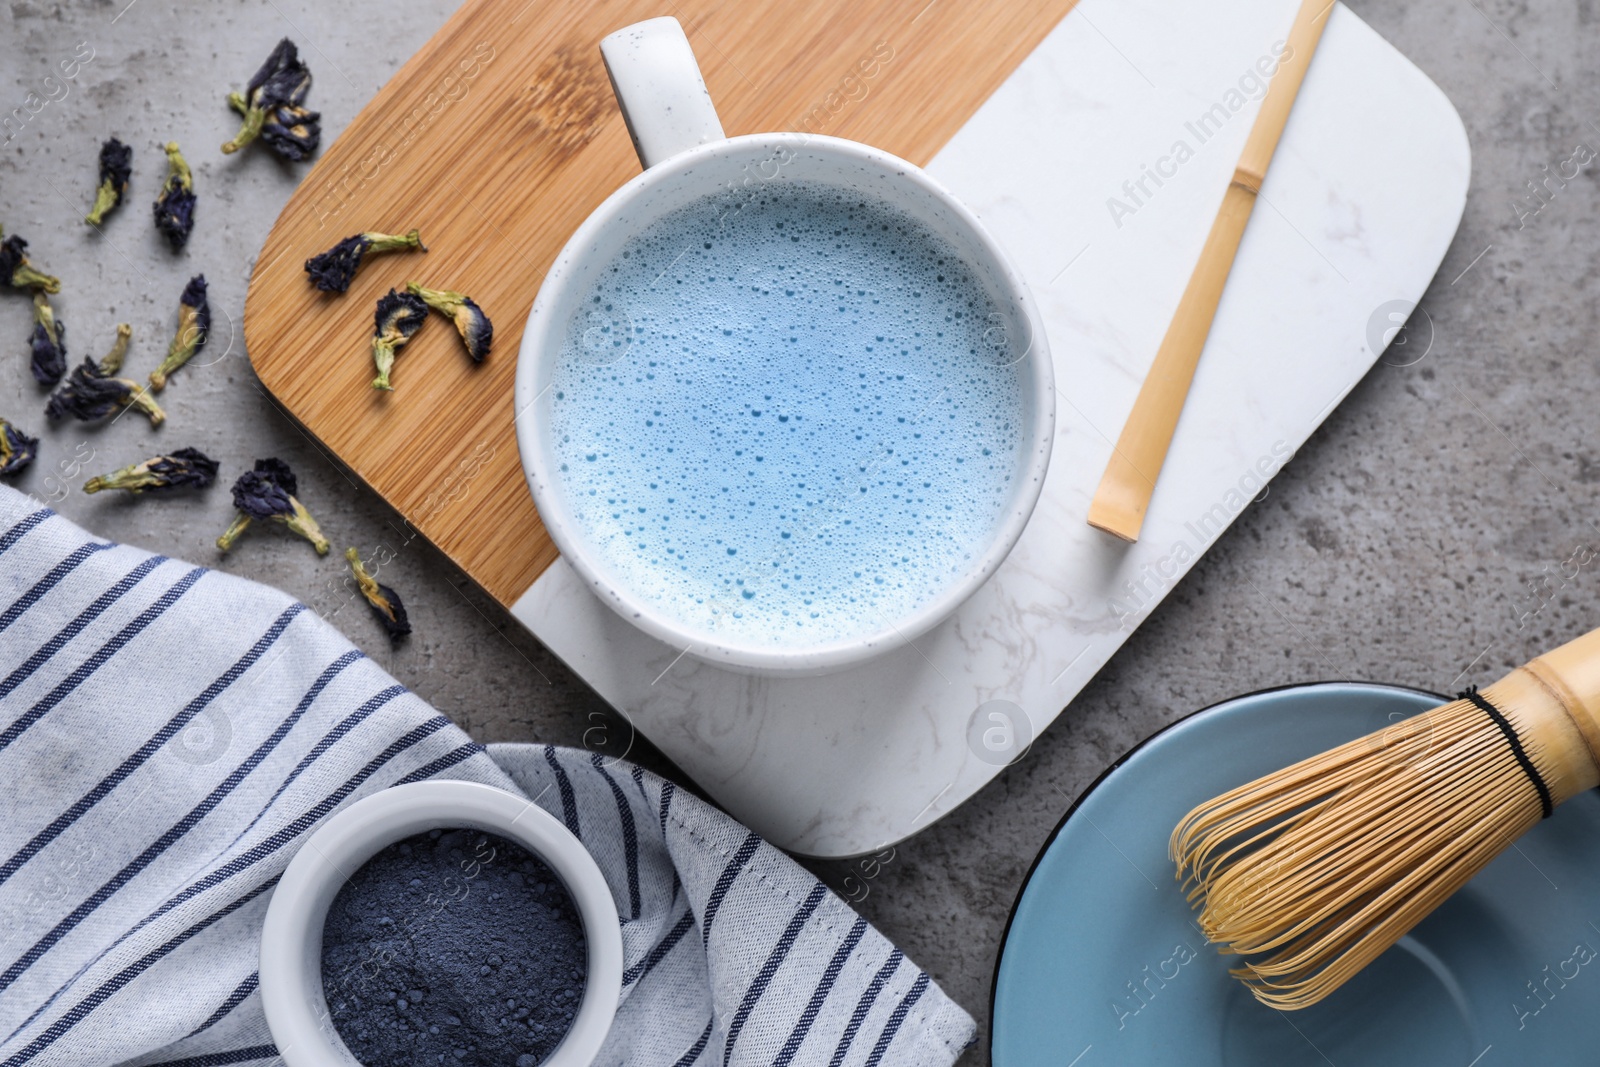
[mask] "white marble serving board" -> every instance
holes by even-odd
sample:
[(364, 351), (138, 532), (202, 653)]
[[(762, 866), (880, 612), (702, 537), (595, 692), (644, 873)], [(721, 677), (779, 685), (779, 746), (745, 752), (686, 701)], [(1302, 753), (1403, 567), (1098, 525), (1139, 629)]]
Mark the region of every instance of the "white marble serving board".
[(1465, 202), (1471, 160), (1463, 124), (1438, 87), (1349, 10), (1335, 7), (1249, 225), (1138, 545), (1128, 546), (1084, 524), (1089, 501), (1197, 256), (1259, 104), (1229, 91), (1285, 38), (1299, 0), (1083, 0), (932, 161), (928, 169), (975, 209), (1013, 256), (1038, 298), (1049, 334), (1059, 394), (1056, 441), (1047, 484), (1027, 531), (998, 574), (940, 629), (857, 670), (811, 679), (765, 680), (712, 668), (635, 630), (593, 596), (564, 562), (555, 563), (513, 607), (514, 615), (734, 815), (782, 848), (823, 858), (858, 854), (907, 837), (956, 807), (996, 775), (1006, 760), (981, 744), (991, 709), (1026, 715), (1017, 732), (1042, 732), (1377, 358), (1368, 324), (1385, 303), (1419, 300), (1451, 242)]

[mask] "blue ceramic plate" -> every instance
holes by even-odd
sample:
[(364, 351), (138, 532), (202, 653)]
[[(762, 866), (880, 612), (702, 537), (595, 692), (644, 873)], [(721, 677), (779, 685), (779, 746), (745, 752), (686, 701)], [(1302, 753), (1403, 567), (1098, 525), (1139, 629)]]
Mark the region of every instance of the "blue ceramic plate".
[(1351, 683), (1327, 683), (1275, 690), (1237, 698), (1189, 717), (1152, 737), (1105, 773), (1069, 813), (1041, 853), (1014, 909), (998, 962), (993, 999), (992, 1061), (998, 1067), (1064, 1067), (1378, 1065), (1474, 1067), (1600, 1063), (1600, 800), (1593, 792), (1576, 797), (1526, 835), (1408, 936), (1325, 1002), (1288, 1014), (1260, 1005), (1227, 972), (1227, 964), (1201, 936), (1167, 859), (1168, 833), (1189, 808), (1236, 785), (1431, 707), (1444, 698), (1415, 690)]

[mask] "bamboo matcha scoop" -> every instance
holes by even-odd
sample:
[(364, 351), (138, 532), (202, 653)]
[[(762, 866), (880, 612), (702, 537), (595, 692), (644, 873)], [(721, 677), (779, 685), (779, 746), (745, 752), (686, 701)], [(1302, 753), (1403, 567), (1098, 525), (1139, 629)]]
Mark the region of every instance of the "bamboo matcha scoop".
[(1201, 254), (1107, 465), (1088, 514), (1087, 523), (1130, 542), (1136, 542), (1238, 248), (1269, 165), (1333, 5), (1332, 0), (1303, 0), (1290, 32), (1281, 65), (1274, 74)]
[(1450, 703), (1244, 785), (1195, 808), (1176, 826), (1169, 846), (1204, 932), (1223, 952), (1253, 957), (1233, 971), (1264, 1004), (1290, 1010), (1315, 1005), (1387, 949), (1551, 810), (1574, 795), (1600, 785), (1600, 630), (1596, 630), (1522, 666), (1481, 692), (1469, 690)]

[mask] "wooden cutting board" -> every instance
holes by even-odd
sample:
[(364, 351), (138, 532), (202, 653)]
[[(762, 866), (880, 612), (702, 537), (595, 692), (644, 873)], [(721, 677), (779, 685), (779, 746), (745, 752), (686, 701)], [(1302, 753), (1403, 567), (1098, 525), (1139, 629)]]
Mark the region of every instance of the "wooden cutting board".
[[(1075, 0), (749, 0), (469, 0), (365, 108), (314, 165), (282, 213), (257, 260), (243, 317), (247, 351), (262, 382), (297, 418), (421, 532), (502, 603), (512, 605), (558, 556), (537, 517), (515, 446), (512, 394), (515, 362), (525, 319), (546, 270), (572, 231), (606, 196), (640, 170), (597, 49), (603, 35), (635, 21), (670, 13), (683, 23), (729, 135), (796, 129), (862, 140), (922, 165), (940, 149), (1073, 6)], [(409, 280), (473, 295), (496, 322), (495, 351), (481, 367), (468, 362), (453, 331), (435, 322), (401, 352), (391, 394), (370, 390), (372, 312), (378, 297)], [(430, 252), (374, 258), (342, 297), (310, 288), (303, 261), (354, 232), (403, 232), (419, 227)]]

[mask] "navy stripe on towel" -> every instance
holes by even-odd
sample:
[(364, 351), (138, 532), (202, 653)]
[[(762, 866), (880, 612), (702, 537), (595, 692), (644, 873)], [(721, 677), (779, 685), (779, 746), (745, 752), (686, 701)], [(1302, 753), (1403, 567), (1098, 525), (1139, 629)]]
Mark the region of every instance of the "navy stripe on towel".
[(556, 758), (553, 746), (547, 745), (544, 750), (546, 760), (554, 772), (562, 801), (563, 817), (567, 829), (576, 837), (581, 838), (575, 795), (569, 776)]
[(18, 1067), (41, 1052), (141, 974), (190, 939), (255, 899), (276, 884), (276, 879), (272, 879), (208, 916), (129, 965), (71, 1008), (24, 1048), (6, 1060), (0, 1067)]
[(670, 781), (665, 781), (662, 786), (661, 792), (659, 818), (662, 836), (665, 837), (668, 814), (676, 788), (675, 784)]
[(694, 921), (693, 911), (686, 909), (685, 913), (663, 939), (653, 947), (646, 957), (624, 972), (623, 985), (628, 986), (647, 976), (676, 946), (692, 926)]
[(313, 807), (257, 845), (170, 898), (131, 929), (129, 935), (136, 932), (198, 894), (218, 885), (270, 855), (307, 830), (332, 810), (378, 770), (400, 753), (449, 725), (451, 721), (443, 716), (435, 716), (396, 740), (374, 757), (355, 775)]
[[(205, 568), (195, 568), (122, 629), (40, 702), (0, 732), (0, 751), (6, 747), (165, 611), (206, 573)], [(0, 683), (0, 698), (7, 696), (116, 600), (164, 561), (162, 556), (146, 560), (100, 597)]]
[(636, 826), (628, 799), (606, 769), (601, 755), (596, 753), (591, 756), (592, 764), (609, 786), (616, 805), (624, 843), (625, 858), (631, 909), (623, 921), (632, 921), (641, 915), (641, 896), (639, 878), (639, 852)]
[(430, 778), (447, 769), (485, 751), (483, 746), (476, 743), (467, 743), (396, 780), (395, 785), (409, 784)]
[(0, 867), (0, 884), (8, 879), (24, 864), (74, 823), (136, 770), (183, 728), (218, 695), (240, 677), (273, 645), (289, 624), (305, 607), (296, 602), (285, 610), (247, 653), (212, 683), (116, 769), (53, 821)]
[(805, 902), (795, 914), (745, 995), (730, 1024), (724, 1052), (724, 1067), (729, 1063), (735, 1043), (748, 1018), (786, 957), (803, 928), (827, 894), (826, 886), (819, 882), (814, 885)]
[(702, 940), (704, 945), (708, 945), (712, 925), (726, 895), (740, 872), (755, 853), (761, 842), (759, 835), (750, 831), (719, 876), (707, 901), (702, 922)]
[(677, 1060), (673, 1067), (688, 1067), (697, 1061), (706, 1047), (713, 1031), (714, 1019), (708, 1021), (704, 1029), (694, 1045)]
[(787, 1067), (797, 1053), (834, 985), (840, 972), (867, 929), (867, 920), (858, 917), (848, 934), (831, 959), (811, 998), (781, 1050), (771, 1067)]
[(113, 895), (155, 861), (172, 845), (207, 816), (275, 749), (333, 677), (360, 655), (353, 651), (345, 654), (324, 670), (293, 711), (260, 746), (202, 801), (64, 918), (0, 975), (0, 992), (4, 991), (28, 968)]
[(0, 631), (5, 630), (30, 607), (54, 587), (92, 554), (115, 547), (111, 542), (90, 542), (79, 547), (41, 579), (0, 615)]
[(275, 1045), (267, 1044), (223, 1052), (216, 1052), (177, 1060), (163, 1061), (150, 1067), (225, 1067), (261, 1059), (278, 1058), (279, 1052)]
[(55, 514), (48, 508), (42, 508), (25, 517), (0, 536), (0, 553), (3, 553), (12, 547), (15, 543), (45, 520)]
[(899, 1030), (910, 1010), (923, 994), (930, 983), (929, 975), (925, 972), (920, 972), (911, 989), (893, 1011), (867, 1062), (866, 1067), (877, 1067), (887, 1049)]
[(897, 947), (890, 954), (887, 960), (872, 979), (857, 1005), (830, 1062), (830, 1067), (840, 1067), (857, 1033), (884, 986), (903, 960), (903, 954)]
[(207, 1019), (186, 1036), (191, 1037), (207, 1029), (223, 1019), (256, 990), (259, 982), (259, 972), (253, 972), (242, 981)]
[[(236, 836), (233, 844), (246, 835), (268, 811), (274, 807), (281, 796), (306, 768), (373, 713), (406, 691), (403, 686), (396, 684), (387, 687), (372, 696), (321, 738), (297, 763), (276, 789), (270, 798), (247, 827)], [(358, 652), (356, 658), (364, 658)]]

